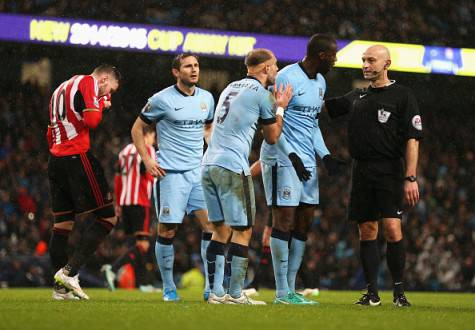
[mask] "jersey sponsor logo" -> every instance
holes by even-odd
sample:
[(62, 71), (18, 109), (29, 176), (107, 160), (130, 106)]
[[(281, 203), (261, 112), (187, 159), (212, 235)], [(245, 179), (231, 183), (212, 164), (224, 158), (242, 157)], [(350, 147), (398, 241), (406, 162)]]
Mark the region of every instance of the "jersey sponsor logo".
[(182, 107), (176, 108), (175, 106), (174, 110), (177, 111), (181, 110), (185, 107)]
[(201, 109), (203, 112), (207, 111), (207, 106), (205, 102), (201, 102), (200, 105)]
[(305, 91), (299, 91), (297, 95), (297, 96), (301, 96), (305, 94)]
[(320, 99), (323, 99), (324, 95), (323, 90), (322, 88), (319, 88), (319, 95)]
[(301, 106), (297, 105), (292, 107), (292, 110), (298, 111), (306, 113), (310, 113), (319, 112), (320, 108), (320, 106)]
[(398, 210), (396, 213), (398, 214), (396, 215), (400, 215), (404, 213), (403, 212), (402, 210)]
[(412, 124), (414, 128), (418, 130), (422, 130), (422, 121), (420, 115), (415, 115), (412, 119)]
[(359, 97), (360, 99), (364, 98), (367, 94), (360, 94)]
[(195, 120), (191, 119), (187, 119), (185, 120), (175, 120), (173, 123), (180, 126), (192, 128), (193, 127), (199, 127), (197, 128), (203, 127), (204, 124), (206, 120), (202, 119), (197, 119)]
[(378, 119), (380, 123), (386, 123), (388, 120), (391, 114), (390, 112), (384, 110), (384, 108), (382, 108), (378, 110)]

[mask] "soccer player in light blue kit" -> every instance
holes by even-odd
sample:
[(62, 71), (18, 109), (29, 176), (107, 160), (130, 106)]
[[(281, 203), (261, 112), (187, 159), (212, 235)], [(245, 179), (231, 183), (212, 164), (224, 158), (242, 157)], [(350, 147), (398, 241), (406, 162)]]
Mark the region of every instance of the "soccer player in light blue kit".
[[(319, 203), (318, 182), (316, 165), (315, 150), (324, 149), (320, 146), (314, 146), (314, 141), (324, 145), (318, 125), (318, 115), (321, 111), (326, 85), (323, 75), (333, 67), (336, 60), (337, 45), (335, 39), (327, 35), (315, 34), (309, 41), (305, 58), (300, 62), (287, 66), (278, 73), (276, 84), (292, 85), (294, 92), (288, 106), (282, 134), (276, 146), (263, 142), (260, 157), (267, 204), (272, 207), (273, 225), (270, 241), (276, 285), (276, 298), (274, 303), (287, 304), (315, 304), (315, 302), (295, 293), (295, 278), (302, 261), (305, 249), (305, 243), (315, 209)], [(328, 154), (322, 159), (329, 172), (338, 168), (338, 161)]]
[[(276, 143), (281, 133), (283, 122), (283, 112), (289, 101), (292, 93), (291, 85), (274, 89), (274, 94), (267, 90), (268, 86), (273, 84), (278, 70), (275, 57), (272, 52), (266, 49), (254, 49), (246, 57), (245, 62), (248, 72), (247, 78), (230, 83), (221, 94), (215, 115), (213, 130), (210, 143), (203, 159), (203, 188), (213, 230), (213, 235), (207, 251), (208, 274), (211, 291), (208, 302), (214, 304), (236, 304), (261, 305), (266, 303), (251, 299), (242, 292), (248, 264), (248, 248), (255, 217), (255, 197), (248, 159), (252, 141), (259, 121), (263, 126), (264, 139), (270, 144)], [(225, 261), (224, 252), (227, 242), (230, 242), (228, 257), (231, 261), (231, 274), (228, 294), (223, 287)]]
[[(177, 80), (177, 84), (164, 89), (151, 97), (134, 123), (132, 130), (132, 137), (135, 145), (148, 171), (158, 178), (154, 187), (155, 207), (159, 221), (155, 252), (163, 283), (163, 301), (179, 301), (173, 277), (174, 252), (173, 241), (178, 225), (182, 223), (185, 213), (192, 215), (197, 219), (203, 231), (201, 250), (206, 276), (206, 250), (211, 238), (207, 210), (201, 183), (201, 170), (200, 166), (203, 153), (203, 138), (208, 142), (214, 113), (214, 99), (208, 91), (196, 87), (199, 77), (199, 67), (198, 58), (194, 55), (185, 53), (176, 56), (172, 64), (172, 72)], [(156, 122), (157, 140), (160, 146), (155, 159), (151, 158), (146, 151), (142, 131), (144, 126), (150, 125)], [(207, 301), (209, 293), (209, 285), (207, 281), (203, 298)]]

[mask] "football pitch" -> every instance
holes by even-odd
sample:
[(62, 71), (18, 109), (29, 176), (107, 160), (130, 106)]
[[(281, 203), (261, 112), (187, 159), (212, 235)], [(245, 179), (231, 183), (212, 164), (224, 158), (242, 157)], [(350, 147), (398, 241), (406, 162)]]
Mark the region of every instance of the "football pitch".
[(392, 305), (390, 292), (381, 292), (383, 305), (378, 307), (362, 307), (351, 304), (359, 297), (360, 292), (340, 291), (322, 291), (316, 299), (321, 303), (316, 306), (288, 306), (271, 304), (273, 292), (269, 290), (262, 290), (256, 299), (264, 300), (270, 304), (263, 306), (208, 305), (201, 300), (201, 292), (196, 290), (179, 290), (182, 300), (178, 303), (165, 303), (161, 301), (161, 293), (148, 293), (120, 290), (112, 293), (102, 289), (85, 289), (92, 299), (88, 301), (51, 301), (51, 290), (43, 289), (0, 289), (0, 329), (82, 329), (86, 330), (99, 329), (247, 329), (265, 330), (290, 329), (405, 329), (475, 329), (475, 294), (445, 293), (419, 293), (409, 292), (408, 297), (413, 306), (409, 308), (397, 308)]

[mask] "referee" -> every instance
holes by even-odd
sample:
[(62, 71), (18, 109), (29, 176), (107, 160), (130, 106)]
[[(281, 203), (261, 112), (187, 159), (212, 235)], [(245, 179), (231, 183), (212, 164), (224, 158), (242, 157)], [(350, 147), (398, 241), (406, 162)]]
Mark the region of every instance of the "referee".
[(375, 45), (368, 48), (362, 56), (364, 78), (371, 83), (367, 89), (356, 89), (343, 96), (326, 100), (325, 105), (331, 118), (349, 114), (348, 133), (349, 151), (353, 159), (351, 192), (348, 219), (358, 222), (360, 242), (360, 257), (367, 285), (367, 291), (355, 304), (377, 307), (382, 303), (378, 295), (377, 276), (380, 257), (377, 243), (378, 227), (378, 219), (383, 219), (384, 236), (387, 241), (387, 261), (394, 285), (394, 304), (399, 307), (410, 306), (403, 289), (403, 276), (405, 265), (405, 250), (401, 226), (401, 220), (403, 212), (403, 197), (408, 206), (413, 206), (419, 201), (419, 194), (416, 173), (418, 157), (419, 141), (422, 137), (422, 122), (416, 99), (410, 89), (388, 78), (388, 71), (391, 61), (388, 49), (380, 45)]

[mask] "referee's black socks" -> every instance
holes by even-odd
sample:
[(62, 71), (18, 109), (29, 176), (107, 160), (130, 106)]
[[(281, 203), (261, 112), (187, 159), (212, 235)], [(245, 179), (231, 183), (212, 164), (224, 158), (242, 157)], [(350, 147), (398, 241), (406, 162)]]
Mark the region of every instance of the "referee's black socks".
[(405, 264), (405, 260), (406, 256), (404, 243), (402, 239), (397, 242), (387, 242), (387, 251), (386, 256), (387, 260), (387, 264), (393, 280), (394, 286), (394, 294), (397, 295), (403, 293), (403, 279)]
[(364, 241), (360, 241), (360, 256), (363, 269), (365, 277), (367, 283), (368, 291), (376, 294), (378, 293), (377, 280), (377, 274), (379, 266), (380, 259), (378, 246), (377, 244), (377, 240), (368, 240)]

